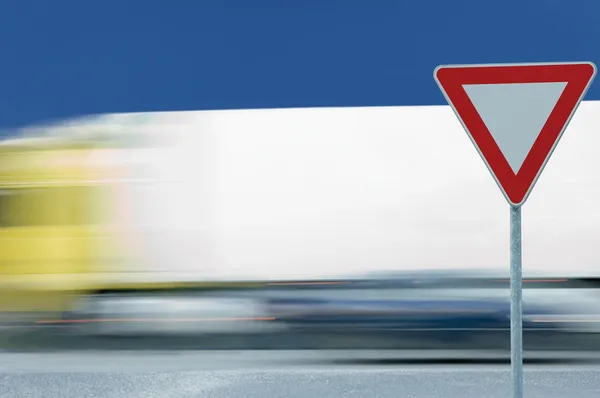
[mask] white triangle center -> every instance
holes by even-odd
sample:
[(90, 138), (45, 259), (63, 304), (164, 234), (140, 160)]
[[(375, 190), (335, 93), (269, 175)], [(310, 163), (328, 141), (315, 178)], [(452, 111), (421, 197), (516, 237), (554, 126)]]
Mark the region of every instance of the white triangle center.
[(515, 174), (517, 174), (566, 86), (567, 82), (548, 83), (489, 84), (467, 85), (462, 85), (466, 92), (506, 159)]

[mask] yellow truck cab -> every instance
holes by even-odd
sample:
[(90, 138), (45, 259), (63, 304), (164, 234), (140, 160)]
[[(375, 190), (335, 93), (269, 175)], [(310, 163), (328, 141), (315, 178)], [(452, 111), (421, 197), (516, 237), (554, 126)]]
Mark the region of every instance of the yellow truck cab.
[[(0, 316), (0, 320), (42, 320), (73, 316), (73, 309), (78, 310), (83, 302), (88, 303), (96, 298), (124, 294), (131, 298), (132, 293), (154, 294), (158, 291), (219, 289), (231, 287), (251, 287), (257, 284), (204, 282), (200, 280), (174, 280), (168, 274), (152, 272), (138, 254), (140, 248), (135, 244), (136, 232), (127, 231), (127, 210), (121, 189), (129, 183), (123, 174), (127, 172), (127, 167), (119, 156), (132, 146), (126, 135), (118, 136), (116, 140), (106, 138), (111, 135), (103, 133), (87, 139), (62, 132), (49, 134), (42, 129), (38, 134), (0, 141)], [(203, 268), (200, 260), (197, 268)]]
[(0, 143), (0, 307), (3, 315), (63, 311), (71, 305), (73, 297), (98, 287), (91, 276), (98, 272), (103, 258), (111, 254), (99, 252), (97, 241), (107, 237), (103, 227), (107, 223), (102, 211), (102, 194), (106, 181), (106, 170), (90, 167), (89, 156), (97, 146), (91, 144), (58, 137), (34, 137), (9, 140)]

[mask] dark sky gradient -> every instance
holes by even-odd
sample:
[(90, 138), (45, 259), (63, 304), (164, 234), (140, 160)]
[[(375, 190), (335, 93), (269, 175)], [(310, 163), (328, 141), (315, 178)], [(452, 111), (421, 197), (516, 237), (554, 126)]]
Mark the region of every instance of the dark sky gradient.
[[(0, 5), (0, 127), (11, 127), (93, 113), (143, 111), (239, 108), (442, 104), (443, 100), (432, 77), (433, 68), (440, 63), (572, 61), (590, 60), (600, 64), (600, 0), (396, 0), (62, 0), (1, 0)], [(585, 99), (600, 99), (600, 85), (597, 81)]]

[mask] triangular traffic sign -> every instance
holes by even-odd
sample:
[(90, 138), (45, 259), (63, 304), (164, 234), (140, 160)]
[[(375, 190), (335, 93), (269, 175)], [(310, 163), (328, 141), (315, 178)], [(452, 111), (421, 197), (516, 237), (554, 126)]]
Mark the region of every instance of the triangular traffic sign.
[(525, 202), (568, 124), (596, 74), (596, 67), (592, 62), (576, 63), (502, 64), (482, 65), (442, 65), (435, 69), (434, 78), (508, 201), (512, 206), (520, 206)]

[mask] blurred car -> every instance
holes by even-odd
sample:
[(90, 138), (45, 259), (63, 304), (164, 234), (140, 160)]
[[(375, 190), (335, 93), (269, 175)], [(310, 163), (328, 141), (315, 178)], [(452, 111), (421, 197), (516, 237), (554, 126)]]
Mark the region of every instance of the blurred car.
[[(299, 289), (292, 293), (274, 293), (267, 301), (268, 313), (294, 331), (311, 331), (331, 336), (352, 335), (367, 337), (374, 339), (395, 339), (397, 348), (507, 348), (510, 326), (510, 307), (508, 283), (500, 278), (446, 277), (432, 277), (355, 281), (334, 289), (330, 288)], [(527, 347), (557, 348), (566, 341), (565, 334), (598, 333), (597, 316), (600, 312), (595, 290), (578, 289), (564, 285), (547, 286), (553, 281), (543, 284), (524, 291), (523, 324)], [(582, 342), (573, 340), (572, 346)]]
[(206, 292), (196, 290), (188, 291), (172, 291), (158, 292), (132, 292), (128, 294), (105, 294), (79, 301), (79, 306), (64, 314), (61, 318), (38, 321), (38, 324), (45, 325), (63, 326), (63, 329), (80, 334), (96, 336), (157, 336), (193, 334), (198, 335), (225, 334), (230, 335), (242, 334), (246, 335), (267, 332), (279, 326), (271, 324), (272, 318), (266, 316), (260, 301), (249, 297), (241, 297), (230, 294), (226, 291)]

